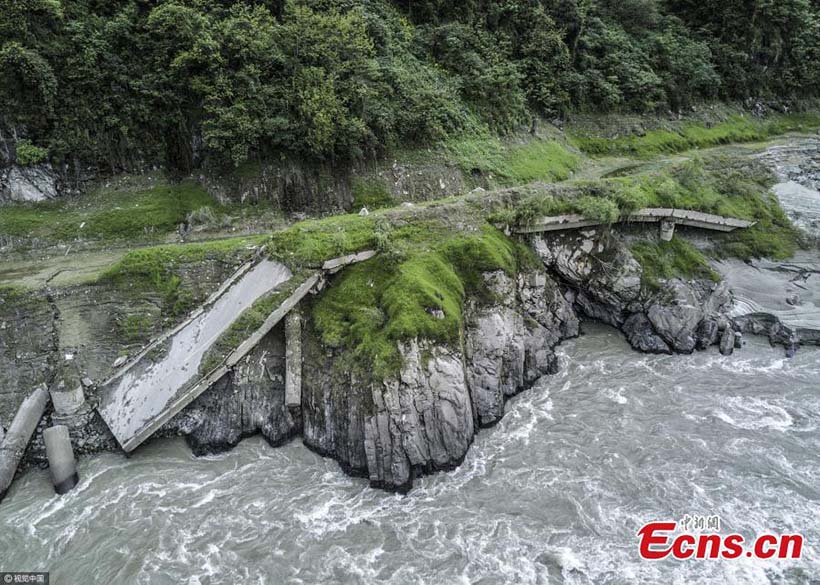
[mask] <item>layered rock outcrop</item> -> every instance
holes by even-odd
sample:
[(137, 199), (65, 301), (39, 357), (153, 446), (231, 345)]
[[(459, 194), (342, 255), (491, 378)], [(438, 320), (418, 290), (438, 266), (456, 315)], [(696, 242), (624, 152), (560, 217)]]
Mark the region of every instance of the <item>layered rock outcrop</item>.
[(556, 274), (571, 296), (579, 313), (589, 318), (601, 321), (620, 329), (635, 350), (653, 353), (689, 353), (718, 343), (718, 333), (726, 329), (728, 322), (724, 315), (731, 305), (731, 293), (725, 284), (708, 281), (672, 279), (662, 283), (658, 291), (647, 291), (641, 284), (642, 268), (631, 254), (624, 238), (608, 229), (592, 229), (579, 232), (564, 232), (534, 238), (533, 246), (548, 268)]
[(4, 168), (0, 168), (0, 203), (41, 202), (59, 197), (59, 180), (56, 174), (48, 164), (42, 164), (34, 166), (22, 166), (14, 165)]
[(307, 368), (303, 393), (304, 441), (310, 448), (337, 459), (346, 470), (369, 478), (374, 486), (404, 491), (410, 487), (414, 478), (421, 474), (453, 468), (463, 460), (478, 428), (494, 424), (503, 416), (505, 399), (531, 386), (539, 377), (554, 372), (557, 366), (553, 349), (560, 341), (578, 334), (578, 321), (568, 301), (562, 295), (558, 286), (544, 271), (534, 270), (513, 278), (500, 271), (484, 274), (487, 298), (469, 300), (465, 309), (465, 326), (461, 344), (451, 345), (416, 339), (399, 344), (403, 365), (399, 374), (388, 380), (374, 380), (365, 374), (347, 371), (344, 354), (326, 354), (311, 332), (305, 359), (322, 366)]
[(245, 437), (259, 433), (273, 446), (280, 445), (299, 431), (299, 417), (294, 417), (285, 404), (285, 383), (284, 379), (285, 347), (282, 327), (278, 327), (265, 337), (249, 355), (240, 362), (237, 366), (166, 424), (162, 432), (167, 435), (184, 435), (194, 454), (201, 455), (224, 452), (233, 448)]

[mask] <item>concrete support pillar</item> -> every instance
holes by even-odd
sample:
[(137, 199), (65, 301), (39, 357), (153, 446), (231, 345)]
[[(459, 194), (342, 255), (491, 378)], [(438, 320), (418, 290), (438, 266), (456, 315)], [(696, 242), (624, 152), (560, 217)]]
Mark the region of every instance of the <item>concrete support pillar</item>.
[(74, 415), (81, 411), (85, 403), (84, 391), (81, 384), (72, 390), (65, 390), (65, 386), (61, 383), (57, 389), (51, 390), (51, 398), (55, 411), (58, 415), (65, 416)]
[(41, 386), (24, 400), (17, 412), (3, 442), (0, 446), (0, 501), (2, 500), (13, 480), (18, 466), (37, 426), (45, 411), (49, 398), (49, 394), (45, 387)]
[(43, 434), (52, 481), (56, 492), (61, 495), (67, 493), (76, 486), (79, 480), (68, 427), (60, 425), (51, 427), (45, 430)]
[(301, 315), (298, 309), (294, 309), (286, 315), (285, 324), (286, 352), (285, 400), (288, 408), (297, 408), (301, 406), (302, 383), (302, 344)]
[(671, 220), (665, 219), (660, 222), (660, 239), (667, 242), (671, 241), (674, 235), (675, 231), (675, 222)]

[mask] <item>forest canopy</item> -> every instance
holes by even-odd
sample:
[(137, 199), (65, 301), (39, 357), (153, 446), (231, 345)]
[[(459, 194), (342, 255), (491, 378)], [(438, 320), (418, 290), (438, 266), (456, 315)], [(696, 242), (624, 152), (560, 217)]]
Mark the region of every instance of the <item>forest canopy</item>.
[(160, 163), (185, 172), (202, 163), (235, 166), (256, 158), (293, 156), (316, 160), (351, 160), (378, 156), (397, 146), (419, 145), (483, 127), (503, 134), (529, 122), (533, 116), (556, 117), (571, 111), (676, 111), (705, 100), (757, 98), (787, 100), (817, 95), (820, 81), (820, 0), (19, 0), (0, 0), (0, 130), (4, 139), (14, 136), (58, 162), (90, 164), (113, 170)]

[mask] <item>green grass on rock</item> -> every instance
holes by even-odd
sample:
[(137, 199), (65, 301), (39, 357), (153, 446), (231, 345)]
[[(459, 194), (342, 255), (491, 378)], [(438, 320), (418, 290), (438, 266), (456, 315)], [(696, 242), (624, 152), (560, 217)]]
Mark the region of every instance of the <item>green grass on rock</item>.
[(69, 198), (32, 204), (14, 204), (0, 207), (0, 235), (54, 242), (68, 242), (76, 239), (93, 240), (147, 240), (156, 239), (174, 231), (180, 223), (185, 222), (189, 214), (206, 208), (219, 209), (219, 204), (199, 185), (191, 180), (175, 184), (161, 184), (146, 189), (128, 190), (103, 189), (78, 199)]
[(315, 303), (312, 316), (323, 343), (331, 347), (346, 348), (352, 364), (368, 364), (376, 378), (383, 378), (396, 373), (402, 365), (397, 346), (398, 342), (414, 338), (431, 339), (447, 344), (457, 344), (463, 325), (462, 318), (464, 301), (468, 294), (482, 294), (482, 272), (501, 270), (513, 275), (522, 259), (528, 257), (517, 244), (493, 228), (487, 226), (472, 234), (455, 234), (440, 241), (416, 242), (409, 244), (400, 261), (386, 263), (381, 257), (346, 269)]
[(693, 279), (708, 279), (719, 282), (720, 277), (715, 271), (711, 269), (707, 258), (689, 242), (676, 236), (669, 242), (638, 242), (631, 247), (631, 252), (642, 268), (642, 284), (647, 290), (652, 291), (659, 289), (661, 281), (674, 278)]
[(609, 138), (598, 136), (574, 136), (574, 142), (584, 152), (591, 155), (625, 155), (643, 158), (679, 152), (695, 148), (701, 148), (733, 143), (760, 141), (783, 133), (812, 131), (820, 126), (820, 114), (793, 114), (777, 116), (761, 120), (746, 116), (733, 116), (726, 121), (709, 127), (694, 123), (684, 123), (676, 130), (657, 129), (647, 131), (640, 135), (632, 135), (615, 138)]

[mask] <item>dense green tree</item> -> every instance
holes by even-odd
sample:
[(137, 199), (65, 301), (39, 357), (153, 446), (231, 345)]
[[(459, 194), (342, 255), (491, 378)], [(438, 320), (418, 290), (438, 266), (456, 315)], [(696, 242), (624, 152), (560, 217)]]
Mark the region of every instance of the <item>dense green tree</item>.
[(815, 51), (820, 43), (820, 33), (816, 25), (820, 7), (808, 0), (667, 0), (668, 8), (687, 24), (691, 33), (711, 47), (717, 69), (722, 78), (725, 95), (740, 98), (762, 92), (769, 94), (814, 94), (818, 91), (817, 62), (805, 62), (805, 57)]
[(35, 147), (46, 148), (52, 161), (117, 170), (162, 163), (184, 172), (200, 164), (237, 165), (254, 158), (289, 156), (338, 161), (378, 156), (397, 146), (438, 140), (480, 125), (505, 133), (528, 123), (532, 115), (558, 115), (573, 109), (634, 110), (679, 109), (704, 99), (760, 97), (788, 98), (817, 95), (820, 85), (820, 2), (814, 0), (85, 0), (0, 0), (0, 139), (26, 139)]

